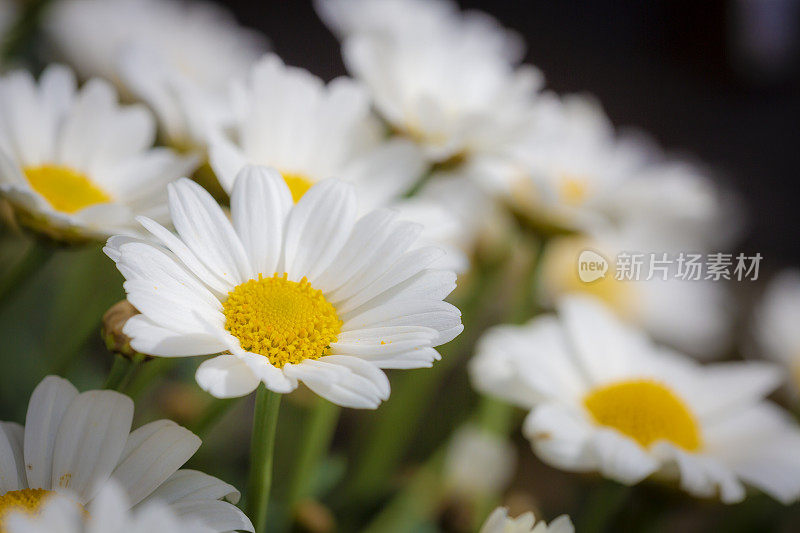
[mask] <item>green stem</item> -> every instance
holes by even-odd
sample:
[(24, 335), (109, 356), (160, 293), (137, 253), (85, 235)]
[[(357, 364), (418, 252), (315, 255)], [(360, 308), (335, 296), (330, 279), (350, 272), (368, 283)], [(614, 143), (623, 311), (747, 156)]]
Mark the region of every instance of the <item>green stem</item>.
[(110, 390), (118, 390), (127, 376), (129, 369), (131, 366), (131, 361), (120, 355), (115, 355), (115, 359), (110, 372), (103, 388)]
[(312, 486), (310, 482), (330, 446), (341, 412), (340, 407), (322, 398), (318, 398), (306, 422), (302, 435), (302, 443), (292, 476), (288, 497), (288, 508), (291, 513), (295, 505), (304, 498), (310, 496)]
[(534, 255), (530, 261), (528, 269), (524, 278), (519, 300), (514, 307), (510, 316), (511, 322), (519, 324), (523, 323), (540, 311), (539, 297), (541, 292), (539, 285), (544, 259), (549, 238), (545, 236), (524, 236), (530, 243), (529, 247)]
[(270, 391), (262, 384), (258, 388), (256, 395), (253, 429), (251, 445), (250, 474), (247, 503), (248, 513), (255, 527), (255, 533), (265, 533), (267, 525), (267, 516), (273, 471), (273, 462), (275, 439), (281, 395)]
[(147, 388), (152, 386), (155, 382), (170, 371), (174, 367), (178, 360), (177, 358), (156, 357), (152, 360), (142, 364), (139, 370), (126, 386), (126, 392), (131, 398), (135, 399), (141, 395)]
[(0, 305), (2, 305), (13, 297), (16, 292), (22, 288), (27, 280), (31, 278), (44, 266), (54, 253), (54, 248), (38, 242), (33, 242), (23, 256), (0, 281)]

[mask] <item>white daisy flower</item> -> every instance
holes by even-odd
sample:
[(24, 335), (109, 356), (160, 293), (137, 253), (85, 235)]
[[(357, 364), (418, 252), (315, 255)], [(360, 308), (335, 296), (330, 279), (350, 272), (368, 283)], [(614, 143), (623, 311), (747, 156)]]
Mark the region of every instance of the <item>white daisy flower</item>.
[(753, 335), (758, 353), (779, 363), (788, 370), (792, 388), (796, 393), (800, 392), (800, 332), (798, 328), (800, 317), (800, 270), (792, 269), (782, 272), (770, 282), (755, 312), (753, 327)]
[(73, 74), (65, 67), (51, 66), (45, 70), (37, 84), (28, 72), (11, 72), (0, 79), (0, 191), (15, 207), (22, 221), (34, 228), (60, 239), (70, 240), (104, 238), (116, 233), (129, 233), (136, 230), (134, 217), (140, 214), (163, 220), (166, 214), (166, 184), (192, 171), (197, 161), (193, 158), (179, 156), (166, 148), (152, 148), (156, 127), (149, 112), (141, 106), (120, 106), (113, 88), (102, 80), (92, 79), (77, 91)]
[(199, 385), (216, 397), (243, 396), (253, 391), (261, 381), (273, 392), (288, 393), (302, 381), (318, 395), (343, 406), (373, 408), (389, 396), (389, 383), (381, 368), (428, 368), (439, 356), (434, 347), (451, 340), (463, 330), (458, 309), (442, 300), (456, 287), (454, 272), (427, 268), (445, 252), (431, 247), (410, 248), (422, 230), (418, 224), (398, 220), (394, 210), (376, 210), (357, 219), (356, 195), (352, 186), (332, 179), (316, 184), (294, 205), (289, 187), (277, 171), (263, 167), (245, 167), (235, 181), (231, 199), (232, 224), (207, 192), (190, 180), (181, 180), (170, 187), (170, 208), (177, 236), (145, 217), (139, 220), (161, 244), (112, 237), (106, 250), (125, 277), (128, 299), (142, 314), (130, 319), (123, 328), (134, 349), (145, 354), (170, 357), (225, 353), (201, 363), (196, 375)]
[(390, 206), (400, 210), (403, 218), (422, 223), (426, 230), (422, 239), (448, 248), (447, 263), (439, 266), (463, 270), (467, 261), (455, 246), (460, 230), (456, 219), (434, 202), (417, 199), (405, 200), (403, 196), (426, 171), (426, 164), (419, 149), (411, 142), (399, 139), (387, 140), (371, 112), (369, 96), (357, 83), (342, 77), (327, 85), (304, 69), (288, 67), (275, 55), (267, 55), (254, 66), (248, 78), (235, 86), (232, 99), (236, 117), (228, 133), (219, 129), (212, 135), (210, 143), (210, 162), (223, 188), (231, 193), (237, 173), (247, 164), (270, 166), (280, 170), (296, 202), (314, 183), (333, 177), (354, 184), (363, 213), (378, 207)]
[(499, 493), (507, 487), (514, 473), (516, 458), (514, 447), (506, 438), (472, 425), (467, 425), (456, 431), (448, 445), (443, 472), (445, 482), (452, 492), (469, 497), (491, 495)]
[(76, 509), (97, 504), (99, 516), (112, 511), (96, 500), (102, 489), (110, 483), (116, 483), (126, 495), (127, 507), (115, 506), (121, 512), (130, 506), (134, 513), (156, 501), (178, 516), (200, 521), (217, 533), (237, 530), (254, 531), (251, 523), (243, 513), (230, 503), (238, 501), (239, 493), (234, 487), (201, 472), (179, 468), (200, 448), (200, 439), (189, 431), (168, 420), (158, 420), (130, 432), (134, 406), (130, 398), (114, 391), (96, 390), (80, 393), (65, 379), (49, 375), (36, 387), (29, 402), (25, 427), (9, 422), (0, 422), (0, 530), (6, 531), (8, 516), (18, 512), (37, 514), (43, 505), (58, 494), (67, 497)]
[(213, 533), (218, 530), (195, 519), (182, 517), (167, 505), (158, 501), (153, 501), (131, 510), (130, 504), (124, 491), (112, 480), (99, 492), (85, 512), (67, 497), (55, 496), (49, 499), (35, 516), (24, 512), (12, 513), (6, 520), (5, 533), (142, 533), (148, 531), (154, 531), (160, 533)]
[(463, 42), (471, 41), (485, 53), (493, 53), (509, 62), (519, 62), (526, 51), (524, 42), (520, 35), (501, 26), (497, 20), (483, 12), (472, 10), (461, 12), (457, 2), (446, 0), (314, 0), (315, 9), (327, 26), (341, 39), (358, 35), (389, 40), (411, 40), (415, 38), (456, 38)]
[(225, 107), (224, 95), (231, 79), (244, 76), (251, 65), (266, 49), (265, 39), (257, 33), (239, 26), (230, 12), (215, 3), (202, 1), (164, 0), (64, 0), (54, 4), (44, 22), (57, 50), (85, 77), (100, 76), (118, 83), (127, 92), (145, 101), (155, 111), (164, 135), (170, 143), (184, 147), (198, 147), (205, 138), (205, 130), (210, 124), (228, 120), (231, 111)]
[(800, 496), (800, 432), (788, 413), (763, 398), (779, 384), (779, 372), (767, 363), (729, 363), (701, 366), (686, 357), (656, 346), (637, 330), (624, 325), (593, 299), (572, 298), (562, 301), (560, 316), (542, 316), (523, 326), (504, 326), (494, 329), (481, 340), (470, 370), (474, 385), (482, 391), (531, 409), (522, 429), (538, 456), (548, 464), (569, 471), (584, 472), (597, 471), (624, 484), (635, 484), (652, 475), (678, 479), (682, 489), (697, 497), (717, 497), (729, 504), (745, 498), (745, 484), (755, 487), (788, 505)]
[[(631, 238), (623, 234), (614, 233), (594, 236), (574, 236), (555, 238), (547, 245), (541, 269), (541, 297), (547, 307), (552, 307), (563, 295), (582, 294), (602, 300), (621, 320), (645, 330), (656, 340), (699, 358), (710, 358), (722, 355), (731, 347), (733, 314), (730, 294), (724, 281), (714, 281), (702, 279), (680, 279), (679, 275), (688, 274), (677, 269), (678, 261), (688, 255), (652, 249), (648, 239)], [(607, 262), (608, 271), (594, 280), (579, 271), (579, 262), (587, 258), (581, 255), (587, 251), (597, 253)], [(625, 277), (633, 272), (618, 271), (617, 257), (624, 258), (622, 254), (640, 254), (639, 276), (634, 281)]]
[(548, 94), (537, 102), (535, 119), (530, 122), (531, 128), (501, 155), (475, 161), (473, 174), (483, 178), (487, 189), (504, 198), (520, 213), (539, 223), (585, 232), (612, 231), (621, 223), (631, 227), (641, 227), (642, 232), (651, 238), (659, 234), (661, 242), (705, 249), (713, 239), (719, 240), (719, 221), (724, 218), (726, 207), (720, 194), (709, 179), (696, 167), (685, 162), (666, 160), (653, 145), (641, 138), (620, 138), (598, 104), (590, 98), (571, 96), (562, 99)]
[(563, 515), (552, 521), (549, 525), (541, 521), (537, 522), (533, 513), (531, 512), (524, 513), (516, 518), (511, 518), (508, 514), (508, 509), (503, 507), (498, 507), (491, 514), (481, 528), (479, 533), (574, 533), (574, 527), (570, 519), (567, 515)]
[[(513, 64), (519, 53), (498, 53), (498, 43), (508, 41), (499, 25), (486, 23), (472, 25), (465, 20), (450, 20), (448, 24), (431, 23), (432, 31), (381, 32), (381, 21), (390, 17), (377, 17), (375, 31), (357, 31), (343, 40), (343, 56), (349, 71), (369, 88), (376, 107), (382, 116), (394, 129), (417, 142), (431, 159), (437, 161), (469, 157), (477, 153), (494, 152), (520, 136), (532, 118), (532, 103), (543, 83), (542, 75), (530, 65), (515, 68)], [(350, 13), (359, 12), (362, 2), (343, 2)], [(407, 2), (409, 11), (414, 12), (413, 2)]]

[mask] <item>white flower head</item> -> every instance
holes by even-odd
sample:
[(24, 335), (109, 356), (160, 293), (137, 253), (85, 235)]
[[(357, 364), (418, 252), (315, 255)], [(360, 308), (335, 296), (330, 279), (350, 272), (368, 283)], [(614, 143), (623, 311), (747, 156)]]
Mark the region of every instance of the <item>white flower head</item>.
[(513, 67), (521, 55), (520, 42), (486, 15), (461, 16), (450, 4), (406, 1), (402, 2), (375, 3), (352, 1), (320, 3), (325, 19), (342, 28), (353, 27), (355, 31), (347, 32), (343, 42), (343, 57), (350, 72), (367, 86), (382, 117), (396, 130), (417, 142), (431, 160), (440, 161), (495, 150), (516, 138), (524, 131), (532, 116), (531, 106), (543, 82), (541, 74), (531, 66)]
[(457, 39), (461, 42), (471, 42), (484, 53), (492, 53), (513, 64), (521, 60), (525, 50), (524, 41), (520, 35), (501, 26), (498, 21), (484, 12), (471, 10), (461, 12), (456, 2), (449, 0), (315, 0), (314, 4), (317, 12), (328, 27), (341, 39), (356, 36), (365, 36), (385, 40), (411, 41), (418, 38)]
[(444, 475), (447, 484), (453, 492), (469, 497), (491, 495), (498, 493), (506, 488), (512, 477), (516, 461), (515, 451), (512, 443), (505, 438), (475, 426), (467, 425), (455, 432), (450, 441), (445, 458)]
[(65, 0), (52, 6), (45, 21), (46, 27), (57, 49), (84, 77), (99, 76), (115, 81), (127, 92), (145, 101), (155, 112), (168, 142), (185, 147), (200, 148), (205, 137), (205, 130), (212, 125), (229, 119), (230, 111), (225, 105), (224, 95), (231, 80), (245, 75), (250, 66), (266, 49), (265, 39), (259, 34), (238, 25), (230, 12), (215, 3), (203, 1), (165, 0)]
[(202, 363), (195, 375), (200, 386), (219, 398), (250, 394), (262, 381), (272, 391), (287, 393), (302, 381), (318, 395), (343, 406), (374, 408), (389, 395), (389, 383), (381, 368), (414, 368), (430, 366), (439, 356), (434, 347), (451, 340), (463, 330), (458, 309), (442, 300), (455, 288), (455, 273), (428, 267), (445, 252), (432, 247), (411, 248), (423, 228), (416, 224), (399, 220), (395, 211), (381, 208), (358, 218), (354, 187), (333, 179), (312, 186), (296, 205), (280, 172), (264, 167), (245, 167), (236, 179), (231, 197), (232, 224), (207, 192), (190, 180), (180, 180), (170, 187), (170, 209), (177, 236), (147, 218), (139, 219), (157, 240), (158, 244), (119, 237), (110, 239), (106, 251), (122, 272), (129, 300), (142, 314), (127, 321), (124, 330), (135, 350), (151, 355), (172, 357), (225, 353)]
[(343, 77), (328, 84), (301, 68), (287, 67), (278, 56), (269, 54), (254, 65), (248, 77), (234, 87), (231, 106), (235, 111), (235, 117), (229, 128), (215, 130), (210, 141), (210, 162), (223, 188), (230, 193), (239, 172), (248, 164), (269, 166), (279, 170), (297, 202), (313, 184), (332, 177), (354, 184), (361, 212), (389, 206), (400, 210), (402, 217), (422, 224), (425, 228), (422, 242), (433, 242), (448, 249), (445, 266), (462, 270), (467, 260), (454, 246), (460, 234), (458, 222), (434, 201), (403, 199), (404, 195), (425, 172), (426, 165), (420, 150), (410, 141), (398, 139), (386, 140), (370, 108), (369, 95), (355, 82)]
[(60, 65), (46, 68), (37, 84), (28, 72), (16, 71), (0, 77), (0, 192), (14, 205), (24, 222), (36, 229), (64, 240), (101, 239), (116, 233), (130, 233), (136, 230), (134, 217), (141, 214), (162, 220), (166, 214), (166, 184), (190, 172), (197, 163), (193, 157), (180, 157), (169, 149), (152, 147), (155, 135), (155, 124), (149, 112), (141, 106), (119, 106), (114, 88), (102, 80), (92, 79), (77, 91), (73, 73)]
[(515, 518), (511, 518), (508, 513), (508, 509), (503, 507), (498, 507), (491, 514), (481, 528), (479, 533), (574, 533), (574, 527), (568, 515), (563, 515), (552, 521), (549, 525), (542, 521), (537, 522), (533, 513), (529, 512), (523, 514)]
[(542, 316), (523, 326), (501, 326), (484, 335), (470, 369), (473, 383), (479, 390), (505, 399), (531, 410), (522, 429), (538, 456), (549, 464), (568, 471), (600, 473), (625, 484), (635, 484), (654, 474), (677, 479), (682, 489), (695, 496), (720, 499), (727, 504), (745, 499), (745, 485), (751, 485), (787, 504), (800, 497), (800, 431), (787, 413), (764, 399), (780, 382), (777, 370), (766, 363), (724, 363), (702, 366), (690, 359), (654, 345), (637, 330), (624, 325), (595, 300), (575, 297), (562, 300), (559, 316)]
[(700, 169), (689, 162), (666, 159), (654, 144), (640, 135), (619, 136), (601, 108), (593, 99), (574, 95), (561, 98), (549, 94), (537, 100), (535, 116), (526, 134), (522, 135), (501, 154), (476, 161), (474, 175), (483, 176), (485, 186), (527, 216), (545, 223), (587, 233), (614, 230), (619, 223), (641, 227), (642, 232), (665, 243), (689, 245), (706, 249), (710, 243), (720, 242), (719, 220), (727, 213), (724, 198)]
[[(684, 266), (692, 254), (652, 250), (652, 241), (615, 232), (590, 237), (582, 235), (554, 238), (546, 248), (542, 266), (542, 297), (548, 306), (553, 306), (563, 295), (582, 294), (599, 299), (623, 321), (646, 330), (655, 340), (702, 359), (723, 355), (731, 347), (733, 318), (731, 295), (725, 282), (709, 280), (697, 277)], [(598, 254), (609, 268), (601, 277), (586, 277), (580, 270), (580, 262), (586, 260), (587, 251)]]
[(67, 497), (55, 496), (48, 500), (37, 514), (33, 515), (23, 512), (10, 515), (6, 520), (7, 524), (4, 530), (9, 533), (108, 533), (141, 533), (147, 531), (162, 533), (213, 533), (218, 530), (194, 518), (181, 516), (176, 510), (161, 502), (155, 500), (131, 510), (129, 501), (123, 489), (113, 479), (100, 492), (85, 512)]
[[(59, 508), (70, 507), (77, 511), (88, 507), (100, 524), (119, 523), (129, 508), (135, 514), (154, 505), (179, 517), (200, 522), (215, 532), (253, 531), (252, 525), (245, 515), (232, 504), (238, 501), (240, 494), (234, 487), (204, 473), (180, 468), (200, 447), (200, 439), (189, 431), (168, 420), (159, 420), (130, 431), (134, 407), (131, 398), (113, 391), (97, 390), (80, 393), (66, 380), (50, 375), (36, 387), (29, 402), (25, 427), (9, 422), (0, 422), (0, 529), (6, 531), (8, 517), (19, 512), (37, 515), (50, 500), (58, 496), (65, 497)], [(103, 490), (111, 483), (124, 493), (124, 505), (118, 497), (103, 497)], [(112, 530), (101, 528), (88, 530), (94, 532)], [(33, 531), (56, 531), (47, 528)]]
[(768, 285), (756, 310), (752, 330), (755, 343), (754, 347), (758, 354), (769, 358), (780, 364), (789, 371), (791, 386), (795, 393), (800, 392), (800, 332), (798, 328), (800, 317), (800, 272), (796, 268), (780, 272)]

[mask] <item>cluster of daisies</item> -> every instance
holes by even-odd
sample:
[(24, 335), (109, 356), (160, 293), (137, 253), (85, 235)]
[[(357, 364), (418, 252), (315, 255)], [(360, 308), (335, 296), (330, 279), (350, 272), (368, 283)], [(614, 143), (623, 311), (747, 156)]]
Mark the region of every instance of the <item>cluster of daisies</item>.
[[(482, 282), (489, 256), (530, 257), (535, 275), (513, 288), (527, 298), (519, 316), (482, 334), (467, 368), (475, 391), (528, 411), (520, 429), (541, 461), (568, 472), (595, 472), (629, 486), (651, 478), (674, 484), (693, 496), (737, 503), (755, 488), (788, 505), (800, 497), (800, 429), (787, 411), (765, 399), (785, 382), (800, 391), (800, 272), (783, 273), (768, 290), (756, 312), (746, 361), (707, 363), (731, 352), (736, 307), (726, 283), (656, 279), (626, 282), (609, 275), (590, 284), (579, 280), (574, 266), (581, 250), (592, 249), (608, 257), (630, 250), (714, 252), (731, 245), (734, 201), (696, 164), (667, 155), (643, 134), (620, 134), (592, 98), (548, 91), (542, 72), (521, 62), (526, 50), (521, 37), (482, 12), (463, 11), (450, 0), (317, 0), (314, 8), (338, 39), (349, 75), (327, 82), (269, 52), (268, 41), (213, 3), (177, 0), (55, 0), (24, 5), (0, 0), (0, 193), (7, 224), (33, 233), (43, 246), (83, 246), (98, 242), (122, 275), (131, 313), (117, 333), (133, 358), (208, 356), (196, 367), (196, 383), (215, 398), (289, 394), (301, 385), (339, 407), (376, 409), (391, 396), (386, 370), (428, 368), (442, 358), (437, 348), (457, 338), (464, 329), (459, 309), (447, 301), (460, 275)], [(239, 491), (215, 477), (182, 467), (202, 444), (195, 434), (166, 419), (131, 430), (134, 405), (128, 396), (112, 390), (79, 391), (63, 378), (48, 376), (33, 390), (24, 424), (0, 422), (0, 533), (218, 532), (270, 530), (270, 515), (248, 516), (237, 507)], [(517, 470), (509, 437), (472, 422), (458, 429), (447, 446), (441, 474), (453, 494), (500, 494)], [(567, 515), (546, 524), (498, 507), (481, 526), (482, 533), (573, 531)], [(12, 54), (36, 14), (34, 55), (48, 64), (32, 70)]]

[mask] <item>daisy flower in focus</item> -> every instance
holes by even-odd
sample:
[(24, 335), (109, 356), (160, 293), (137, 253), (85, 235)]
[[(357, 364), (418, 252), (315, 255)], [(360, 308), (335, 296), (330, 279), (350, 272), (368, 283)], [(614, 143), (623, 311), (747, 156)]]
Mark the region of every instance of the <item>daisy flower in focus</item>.
[[(582, 294), (599, 299), (622, 320), (645, 330), (656, 340), (699, 358), (710, 358), (724, 354), (731, 344), (731, 331), (733, 315), (730, 294), (724, 281), (680, 279), (677, 264), (681, 257), (688, 257), (680, 252), (650, 252), (654, 238), (632, 238), (623, 233), (598, 234), (594, 237), (576, 235), (555, 238), (548, 245), (542, 260), (541, 279), (541, 296), (545, 305), (552, 308), (563, 295)], [(594, 280), (580, 279), (579, 262), (585, 250), (596, 253), (608, 262), (608, 272)], [(636, 280), (625, 279), (626, 272), (618, 275), (616, 260), (623, 253), (642, 253), (640, 274)], [(672, 263), (664, 267), (659, 266), (658, 261), (665, 258)]]
[(202, 148), (206, 128), (229, 119), (230, 113), (224, 98), (230, 80), (244, 76), (250, 66), (266, 49), (265, 39), (257, 32), (241, 27), (227, 10), (212, 2), (191, 2), (179, 0), (65, 0), (54, 3), (46, 18), (45, 26), (56, 50), (85, 77), (100, 76), (119, 84), (125, 92), (144, 101), (154, 110), (163, 133), (170, 144), (184, 148)]
[(529, 512), (523, 514), (515, 518), (509, 516), (507, 508), (499, 507), (493, 511), (481, 528), (479, 533), (574, 533), (574, 527), (570, 519), (567, 515), (563, 515), (552, 521), (549, 525), (541, 521), (537, 522), (533, 513)]
[(800, 322), (800, 271), (794, 269), (783, 271), (770, 282), (756, 310), (752, 331), (758, 353), (771, 359), (788, 369), (792, 388), (796, 392), (800, 391), (800, 332), (797, 327)]
[(67, 497), (54, 497), (47, 501), (39, 512), (33, 516), (23, 511), (9, 516), (4, 530), (8, 533), (100, 533), (104, 532), (125, 533), (140, 533), (144, 531), (156, 531), (160, 533), (213, 533), (217, 530), (193, 518), (183, 518), (170, 507), (159, 501), (153, 501), (132, 510), (124, 491), (112, 480), (102, 490), (92, 502), (88, 510), (84, 511)]
[(522, 429), (540, 459), (553, 466), (572, 472), (597, 472), (625, 484), (635, 484), (654, 474), (677, 479), (682, 489), (697, 497), (717, 497), (725, 503), (735, 503), (745, 498), (745, 485), (754, 486), (787, 505), (800, 497), (800, 432), (788, 413), (764, 399), (779, 384), (779, 373), (767, 363), (725, 363), (701, 366), (688, 358), (655, 345), (639, 331), (621, 323), (612, 313), (594, 300), (574, 297), (563, 300), (557, 316), (542, 316), (522, 326), (502, 326), (488, 332), (481, 341), (470, 369), (474, 385), (480, 390), (531, 410)]
[(201, 522), (217, 533), (237, 530), (254, 531), (250, 522), (231, 502), (239, 501), (239, 492), (231, 486), (204, 473), (179, 468), (200, 448), (200, 439), (189, 431), (168, 420), (158, 420), (130, 432), (134, 407), (131, 398), (113, 391), (97, 390), (80, 393), (66, 380), (50, 375), (36, 387), (29, 402), (25, 427), (9, 422), (0, 423), (0, 530), (7, 532), (9, 517), (15, 513), (38, 514), (48, 502), (61, 495), (79, 512), (97, 503), (97, 519), (120, 520), (125, 516), (107, 516), (112, 510), (96, 500), (104, 487), (114, 483), (125, 494), (126, 504), (116, 502), (113, 507), (121, 513), (131, 507), (135, 513), (154, 502), (178, 516)]
[(483, 158), (475, 162), (474, 175), (484, 178), (484, 186), (506, 202), (517, 212), (537, 226), (563, 228), (584, 233), (615, 230), (618, 224), (641, 228), (642, 232), (650, 237), (661, 234), (661, 242), (690, 245), (690, 249), (708, 246), (708, 241), (722, 233), (719, 223), (725, 216), (725, 205), (718, 191), (699, 169), (688, 163), (665, 159), (650, 142), (638, 137), (620, 137), (599, 105), (592, 99), (574, 96), (560, 98), (548, 93), (537, 101), (535, 116), (528, 130), (500, 156)]
[[(369, 2), (343, 1), (318, 4), (324, 19), (337, 28), (357, 30), (345, 35), (342, 45), (344, 61), (352, 75), (368, 87), (378, 111), (394, 130), (418, 143), (430, 159), (438, 162), (468, 158), (476, 153), (493, 152), (519, 136), (532, 119), (531, 105), (543, 83), (542, 75), (531, 66), (514, 67), (523, 49), (519, 41), (486, 15), (462, 16), (449, 4), (422, 7), (426, 2), (400, 2), (368, 6)], [(398, 23), (394, 29), (384, 30), (386, 26), (405, 17), (391, 15), (396, 11), (403, 11), (407, 20), (417, 21), (412, 24)]]
[(445, 252), (433, 247), (411, 248), (422, 230), (421, 225), (399, 220), (396, 211), (380, 209), (358, 218), (354, 186), (330, 179), (311, 187), (296, 204), (282, 174), (265, 167), (245, 167), (236, 178), (231, 197), (232, 224), (206, 191), (192, 181), (183, 179), (170, 186), (170, 209), (177, 236), (147, 218), (139, 219), (160, 244), (121, 237), (111, 238), (105, 250), (125, 277), (128, 299), (142, 314), (129, 319), (123, 330), (136, 351), (150, 355), (172, 357), (223, 353), (202, 363), (195, 376), (200, 386), (218, 398), (248, 395), (262, 382), (273, 392), (290, 393), (302, 381), (317, 394), (339, 405), (372, 409), (389, 396), (389, 383), (381, 368), (426, 368), (440, 357), (434, 347), (450, 341), (463, 330), (459, 310), (442, 300), (455, 288), (455, 273), (428, 267)]
[(155, 135), (155, 124), (149, 112), (141, 106), (119, 106), (114, 88), (102, 80), (92, 79), (77, 91), (73, 73), (60, 65), (46, 68), (37, 84), (28, 72), (16, 71), (0, 77), (0, 193), (13, 204), (21, 223), (57, 239), (69, 241), (104, 238), (116, 233), (136, 232), (134, 217), (139, 214), (163, 220), (166, 214), (166, 183), (192, 171), (197, 162), (193, 157), (182, 157), (165, 148), (152, 148)]
[(312, 185), (327, 178), (335, 177), (354, 185), (362, 213), (378, 207), (390, 206), (400, 211), (403, 218), (424, 224), (423, 242), (433, 242), (449, 251), (442, 266), (462, 270), (466, 267), (466, 259), (455, 246), (460, 234), (459, 222), (435, 202), (418, 199), (407, 200), (403, 197), (426, 172), (426, 164), (419, 149), (410, 141), (399, 139), (387, 140), (371, 110), (369, 96), (358, 84), (343, 77), (328, 84), (303, 69), (288, 67), (275, 55), (267, 55), (255, 65), (247, 79), (235, 85), (232, 97), (235, 118), (230, 128), (214, 131), (210, 143), (210, 162), (223, 188), (230, 193), (240, 169), (249, 164), (269, 166), (279, 170), (290, 190), (296, 203)]

